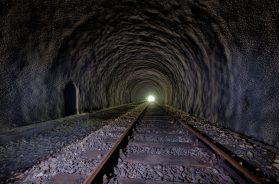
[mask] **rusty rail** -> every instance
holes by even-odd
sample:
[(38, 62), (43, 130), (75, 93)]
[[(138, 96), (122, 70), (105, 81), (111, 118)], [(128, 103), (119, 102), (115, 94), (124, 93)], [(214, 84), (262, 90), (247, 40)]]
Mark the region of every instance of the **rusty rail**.
[[(83, 183), (84, 184), (89, 184), (93, 183), (95, 184), (102, 183), (103, 181), (103, 177), (108, 171), (109, 170), (113, 169), (114, 165), (112, 162), (116, 163), (115, 162), (115, 160), (117, 160), (119, 154), (119, 150), (123, 147), (124, 147), (125, 142), (128, 142), (128, 137), (132, 132), (133, 129), (136, 124), (136, 123), (142, 115), (145, 110), (147, 109), (147, 105), (138, 117), (126, 130), (117, 141), (109, 151), (102, 159), (95, 170), (90, 173), (89, 175)], [(229, 163), (229, 165), (242, 175), (247, 179), (252, 182), (257, 184), (264, 183), (264, 182), (260, 177), (256, 176), (250, 171), (246, 168), (242, 166), (242, 164), (237, 161), (233, 158), (221, 148), (215, 144), (206, 136), (201, 133), (193, 127), (180, 121), (172, 115), (169, 115), (173, 117), (194, 135), (202, 142), (210, 148), (218, 155), (222, 158)], [(164, 111), (165, 111), (169, 114), (164, 108), (163, 107)]]
[[(212, 142), (209, 138), (201, 133), (195, 128), (189, 125), (182, 122), (172, 115), (171, 116), (173, 117), (184, 127), (190, 131), (193, 134), (201, 141), (206, 145), (210, 147), (216, 154), (220, 156), (225, 160), (235, 169), (245, 177), (254, 183), (258, 184), (265, 183), (265, 181), (259, 177), (255, 175), (250, 171), (246, 168), (241, 165), (243, 164), (237, 161), (231, 156), (224, 151), (219, 147)], [(168, 113), (164, 108), (163, 109)]]
[(147, 107), (146, 105), (140, 114), (136, 119), (134, 122), (132, 122), (129, 126), (113, 146), (109, 151), (101, 160), (97, 167), (90, 173), (83, 183), (84, 184), (99, 184), (103, 183), (103, 177), (108, 171), (109, 170), (113, 169), (113, 162), (115, 162), (115, 160), (114, 159), (118, 157), (119, 152), (122, 146), (126, 144), (124, 143), (127, 142), (128, 138), (128, 137), (132, 132), (133, 129), (140, 118), (146, 109)]

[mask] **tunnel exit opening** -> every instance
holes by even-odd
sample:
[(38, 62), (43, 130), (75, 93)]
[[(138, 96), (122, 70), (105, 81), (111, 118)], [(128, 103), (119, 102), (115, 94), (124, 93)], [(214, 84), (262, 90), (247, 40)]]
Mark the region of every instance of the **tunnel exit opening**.
[(66, 116), (71, 115), (78, 114), (78, 89), (75, 85), (74, 83), (70, 82), (67, 84), (66, 85), (64, 90), (65, 106), (65, 114)]
[(147, 98), (147, 101), (151, 103), (151, 102), (155, 102), (155, 97), (153, 95), (149, 95)]

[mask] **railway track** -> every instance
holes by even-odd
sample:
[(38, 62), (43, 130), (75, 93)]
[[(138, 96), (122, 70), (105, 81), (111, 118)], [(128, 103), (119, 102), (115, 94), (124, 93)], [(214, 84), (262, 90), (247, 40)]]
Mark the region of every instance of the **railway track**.
[(146, 183), (159, 184), (171, 183), (175, 184), (186, 183), (262, 183), (261, 179), (254, 175), (246, 169), (238, 162), (224, 152), (214, 144), (197, 132), (191, 127), (180, 123), (158, 106), (154, 104), (147, 107), (147, 108), (137, 120), (129, 126), (119, 139), (116, 140), (113, 146), (109, 151), (102, 159), (99, 164), (86, 179), (83, 184), (95, 183), (108, 183), (112, 184), (117, 183), (133, 183), (137, 184)]

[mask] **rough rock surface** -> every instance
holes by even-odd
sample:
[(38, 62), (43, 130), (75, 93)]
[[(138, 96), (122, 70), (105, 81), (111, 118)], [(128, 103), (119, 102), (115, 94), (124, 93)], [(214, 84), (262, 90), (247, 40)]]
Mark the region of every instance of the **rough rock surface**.
[(17, 0), (1, 0), (0, 5), (0, 126), (5, 127), (17, 126), (60, 117), (65, 113), (63, 89), (68, 82), (72, 81), (79, 90), (79, 112), (142, 100), (146, 93), (154, 93), (160, 101), (214, 122), (219, 126), (223, 126), (278, 146), (279, 76), (279, 52), (278, 27), (279, 2), (275, 0), (250, 1), (246, 0), (171, 0), (120, 0), (116, 1), (106, 0), (34, 0), (25, 2)]

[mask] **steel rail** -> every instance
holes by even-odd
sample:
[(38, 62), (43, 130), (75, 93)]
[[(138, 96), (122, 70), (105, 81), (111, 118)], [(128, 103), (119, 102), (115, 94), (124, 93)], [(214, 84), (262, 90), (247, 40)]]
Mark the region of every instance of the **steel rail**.
[[(201, 141), (206, 145), (210, 147), (216, 154), (220, 156), (225, 160), (235, 169), (248, 179), (254, 183), (258, 184), (265, 183), (265, 181), (259, 177), (255, 175), (250, 171), (247, 168), (243, 167), (242, 163), (239, 162), (234, 159), (234, 158), (224, 151), (210, 140), (211, 139), (201, 133), (195, 128), (189, 125), (182, 122), (178, 119), (172, 115), (171, 116), (173, 117), (184, 127), (190, 131), (193, 134)], [(163, 108), (167, 113), (169, 112)]]
[[(137, 118), (125, 131), (109, 151), (102, 159), (98, 165), (89, 175), (82, 184), (92, 184), (90, 183), (97, 184), (102, 183), (103, 179), (103, 177), (108, 171), (108, 169), (112, 169), (114, 167), (113, 164), (109, 165), (112, 161), (113, 159), (118, 158), (118, 155), (119, 151), (125, 142), (126, 141), (128, 141), (128, 137), (131, 133), (134, 127), (142, 115), (145, 110), (146, 110), (147, 106), (145, 106), (143, 110)], [(167, 110), (161, 107), (162, 109), (176, 120), (184, 127), (188, 130), (202, 142), (210, 148), (218, 155), (222, 158), (229, 163), (229, 165), (242, 175), (248, 180), (256, 184), (265, 183), (261, 178), (255, 175), (232, 157), (232, 156), (227, 153), (221, 148), (212, 142), (209, 137), (201, 133), (195, 128), (189, 125), (184, 123), (175, 117), (173, 115), (169, 114)]]
[(109, 164), (113, 162), (113, 159), (118, 156), (120, 150), (122, 145), (126, 143), (124, 142), (127, 141), (130, 134), (138, 121), (146, 109), (148, 105), (146, 105), (140, 114), (136, 119), (136, 120), (132, 122), (118, 140), (114, 143), (112, 148), (106, 154), (101, 160), (97, 167), (89, 174), (83, 183), (84, 184), (99, 184), (103, 183), (103, 177), (107, 172), (110, 169), (114, 167), (113, 164), (111, 165)]

